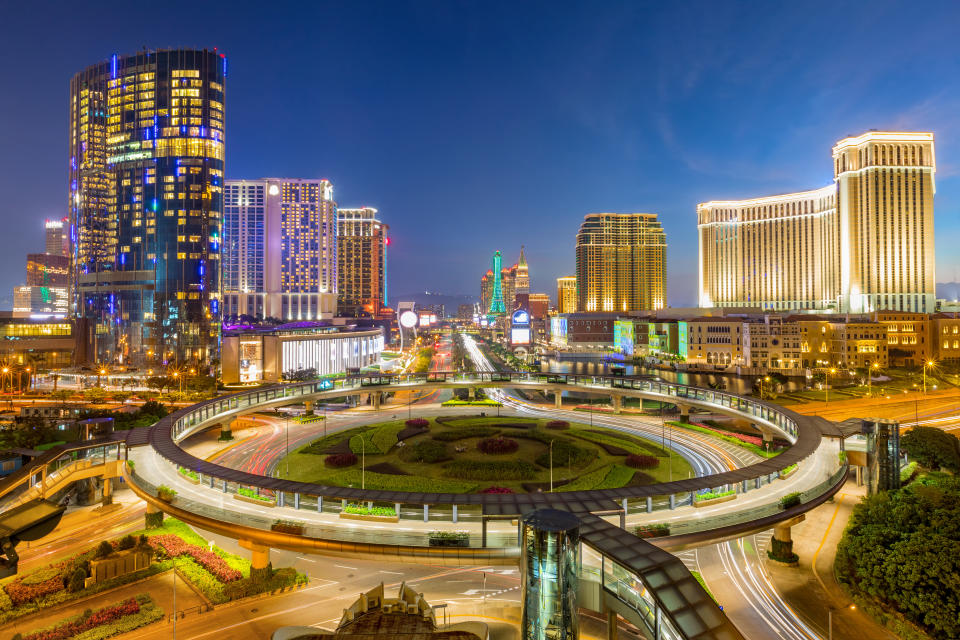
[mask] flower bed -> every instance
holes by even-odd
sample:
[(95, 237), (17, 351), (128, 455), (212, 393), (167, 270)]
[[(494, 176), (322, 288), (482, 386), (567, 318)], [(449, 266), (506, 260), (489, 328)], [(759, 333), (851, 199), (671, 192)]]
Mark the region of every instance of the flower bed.
[(793, 492), (784, 496), (780, 499), (779, 504), (780, 508), (784, 510), (801, 504), (801, 493), (797, 492)]
[(636, 454), (629, 454), (625, 460), (625, 464), (630, 467), (638, 469), (653, 469), (659, 467), (659, 459), (653, 456)]
[(425, 428), (429, 426), (429, 420), (422, 418), (415, 418), (413, 419), (409, 419), (404, 422), (405, 426), (410, 427)]
[(271, 530), (286, 533), (298, 535), (302, 535), (304, 531), (304, 524), (299, 522), (283, 520), (276, 520), (271, 526)]
[(18, 606), (44, 597), (62, 591), (65, 587), (63, 578), (58, 572), (56, 576), (43, 581), (32, 584), (28, 584), (22, 579), (15, 580), (4, 587), (5, 592), (9, 597), (14, 606)]
[(766, 451), (762, 438), (754, 436), (728, 431), (700, 423), (667, 422), (671, 426), (683, 428), (694, 431), (717, 437), (722, 440), (746, 448), (760, 456), (765, 457), (773, 457), (782, 452), (782, 449)]
[(175, 490), (165, 485), (160, 485), (157, 489), (157, 498), (165, 502), (171, 502), (177, 494)]
[(785, 479), (793, 475), (798, 469), (798, 464), (794, 463), (783, 469), (779, 473), (779, 479)]
[(669, 524), (661, 523), (662, 524), (642, 525), (636, 526), (635, 533), (639, 538), (647, 538), (664, 537), (670, 535), (670, 528)]
[(545, 426), (547, 429), (556, 430), (566, 430), (570, 428), (569, 422), (562, 420), (551, 420), (546, 423)]
[(146, 595), (139, 596), (94, 611), (69, 618), (53, 626), (23, 636), (23, 640), (63, 640), (77, 636), (95, 638), (99, 640), (130, 631), (163, 618), (163, 611), (155, 607), (150, 597)]
[(477, 447), (483, 453), (495, 455), (512, 453), (517, 451), (519, 447), (519, 443), (515, 440), (498, 436), (500, 437), (487, 438), (479, 441)]
[(479, 493), (488, 494), (513, 494), (514, 492), (511, 488), (496, 486), (492, 486), (487, 488), (480, 491)]
[(364, 520), (386, 522), (399, 522), (399, 516), (394, 508), (384, 507), (366, 507), (354, 504), (348, 504), (339, 514), (340, 519)]
[(326, 457), (324, 461), (325, 466), (332, 468), (341, 468), (351, 466), (357, 463), (358, 459), (357, 455), (353, 453), (338, 453)]
[(704, 492), (695, 496), (693, 504), (694, 507), (703, 507), (733, 500), (737, 497), (737, 493), (735, 489), (721, 492)]
[(275, 503), (275, 498), (263, 495), (259, 495), (255, 490), (244, 487), (238, 487), (237, 496), (261, 503)]
[(178, 536), (171, 534), (161, 534), (149, 538), (149, 545), (155, 549), (162, 548), (170, 557), (177, 557), (185, 555), (190, 557), (219, 581), (225, 583), (242, 578), (241, 572), (232, 568), (219, 556), (211, 551), (206, 550), (196, 545), (190, 544), (184, 541)]
[(532, 464), (526, 461), (515, 460), (493, 461), (465, 460), (457, 460), (444, 466), (444, 473), (447, 477), (465, 480), (483, 481), (500, 480), (528, 480), (534, 478), (537, 473), (537, 468)]
[(190, 481), (195, 484), (200, 484), (200, 477), (195, 471), (181, 467), (179, 469), (179, 473), (184, 476)]
[(469, 547), (469, 533), (465, 531), (431, 531), (428, 536), (429, 546), (452, 547)]

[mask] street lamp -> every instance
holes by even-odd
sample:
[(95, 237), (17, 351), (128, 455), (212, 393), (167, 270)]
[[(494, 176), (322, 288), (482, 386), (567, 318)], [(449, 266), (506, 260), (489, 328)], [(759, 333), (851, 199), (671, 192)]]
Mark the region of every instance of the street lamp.
[(873, 372), (879, 369), (880, 365), (876, 362), (873, 362), (868, 370), (868, 396), (872, 398), (872, 382)]
[(361, 489), (363, 490), (365, 487), (365, 440), (364, 435), (365, 434), (361, 433), (361, 446), (362, 450), (361, 467), (361, 471), (362, 475), (361, 480)]
[(106, 369), (104, 368), (100, 368), (97, 375), (98, 377), (97, 382), (97, 386), (100, 387), (101, 385), (101, 376), (105, 375), (106, 373)]
[(552, 450), (554, 442), (552, 438), (549, 444), (550, 477), (550, 492), (553, 493), (553, 455)]
[[(832, 623), (833, 618), (834, 608), (830, 607), (828, 610), (828, 640), (833, 640)], [(855, 604), (850, 604), (848, 609), (852, 611), (857, 609)]]
[[(765, 381), (769, 383), (771, 379), (769, 376), (764, 376), (760, 381), (760, 398), (763, 399), (763, 382)], [(769, 386), (768, 388), (768, 393), (769, 391)]]
[(928, 367), (934, 367), (936, 363), (932, 360), (928, 360), (923, 366), (923, 393), (926, 394), (926, 371)]
[(826, 379), (825, 402), (827, 405), (829, 402), (830, 377), (830, 375), (834, 375), (838, 372), (836, 368), (830, 368), (827, 372)]

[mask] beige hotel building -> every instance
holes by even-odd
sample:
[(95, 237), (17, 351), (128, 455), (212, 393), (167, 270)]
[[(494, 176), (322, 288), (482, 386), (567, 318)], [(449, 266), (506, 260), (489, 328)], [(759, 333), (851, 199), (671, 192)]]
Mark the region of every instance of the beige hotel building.
[(701, 307), (759, 307), (770, 310), (819, 310), (841, 312), (871, 312), (883, 310), (929, 313), (935, 312), (934, 227), (935, 159), (933, 133), (883, 132), (874, 131), (841, 140), (833, 148), (834, 184), (817, 190), (737, 201), (717, 201), (698, 204), (699, 278), (699, 303)]

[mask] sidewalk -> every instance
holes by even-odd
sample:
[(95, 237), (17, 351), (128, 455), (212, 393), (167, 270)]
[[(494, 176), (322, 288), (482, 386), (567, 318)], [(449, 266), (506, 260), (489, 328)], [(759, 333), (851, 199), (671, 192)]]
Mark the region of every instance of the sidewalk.
[(836, 550), (853, 509), (865, 493), (865, 487), (857, 487), (853, 480), (849, 480), (834, 499), (807, 513), (805, 522), (792, 527), (793, 549), (800, 559), (798, 567), (788, 567), (765, 558), (766, 567), (778, 592), (796, 613), (827, 637), (828, 609), (833, 608), (833, 639), (838, 640), (861, 640), (865, 638), (880, 640), (898, 640), (896, 636), (874, 622), (869, 616), (858, 609), (850, 610), (851, 602), (835, 579), (833, 569)]

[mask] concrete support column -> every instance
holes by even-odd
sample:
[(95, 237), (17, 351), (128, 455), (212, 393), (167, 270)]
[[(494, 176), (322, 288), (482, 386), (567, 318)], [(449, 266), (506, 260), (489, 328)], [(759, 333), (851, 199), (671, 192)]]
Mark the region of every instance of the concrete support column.
[(112, 479), (104, 477), (103, 480), (103, 489), (102, 494), (103, 498), (110, 498), (112, 491)]
[(222, 485), (222, 491), (223, 493), (227, 493), (228, 491), (228, 484), (226, 480), (223, 480)]
[(424, 504), (426, 505), (423, 505), (423, 521), (428, 523), (429, 519), (429, 505)]
[(280, 491), (276, 493), (277, 502), (277, 506), (281, 507), (285, 506), (285, 492), (281, 491)]
[(400, 517), (401, 507), (401, 503), (395, 503), (395, 512), (398, 518)]
[(452, 519), (453, 523), (457, 523), (458, 521), (458, 507), (455, 503), (452, 506)]
[(562, 408), (562, 391), (554, 391), (554, 396), (555, 408), (559, 409)]
[(258, 544), (249, 540), (239, 540), (238, 545), (251, 551), (251, 562), (250, 579), (254, 581), (263, 580), (269, 578), (272, 573), (272, 568), (270, 560), (270, 548), (266, 546)]
[(381, 394), (378, 392), (371, 394), (372, 404), (375, 411), (379, 411), (381, 403)]
[(344, 498), (341, 502), (341, 511), (345, 511), (345, 510), (347, 506), (347, 500), (345, 499)]
[(677, 404), (680, 414), (681, 422), (688, 423), (689, 421), (690, 405)]
[(622, 410), (622, 397), (618, 395), (611, 395), (611, 404), (613, 408), (613, 414), (617, 415), (621, 414)]
[(148, 503), (147, 503), (145, 515), (145, 528), (149, 529), (154, 528), (158, 528), (162, 526), (164, 515), (162, 511)]
[(487, 547), (487, 519), (481, 516), (481, 547)]
[(294, 494), (294, 508), (296, 509), (300, 509), (300, 493), (298, 492)]
[(468, 390), (468, 397), (471, 401), (476, 399), (476, 388), (474, 387), (469, 387)]
[(625, 530), (626, 528), (626, 514), (625, 510), (619, 512), (619, 524), (620, 528)]
[(221, 429), (219, 439), (222, 440), (232, 440), (233, 438), (231, 425), (231, 421), (229, 420), (220, 425)]
[(313, 410), (314, 402), (313, 400), (305, 400), (304, 402), (305, 410), (307, 414), (311, 414)]
[(676, 503), (675, 494), (671, 494), (669, 497), (669, 508), (672, 510), (676, 508)]
[(804, 521), (806, 515), (802, 514), (788, 520), (784, 521), (774, 526), (774, 531), (768, 556), (771, 560), (792, 564), (797, 562), (798, 558), (792, 549), (791, 527)]
[(646, 509), (647, 513), (652, 513), (653, 509), (653, 501), (651, 496), (646, 497)]
[(323, 507), (323, 497), (321, 496), (317, 496), (317, 509), (318, 513), (322, 513)]
[(617, 636), (618, 614), (613, 610), (609, 608), (606, 612), (607, 626), (607, 640), (617, 640)]

